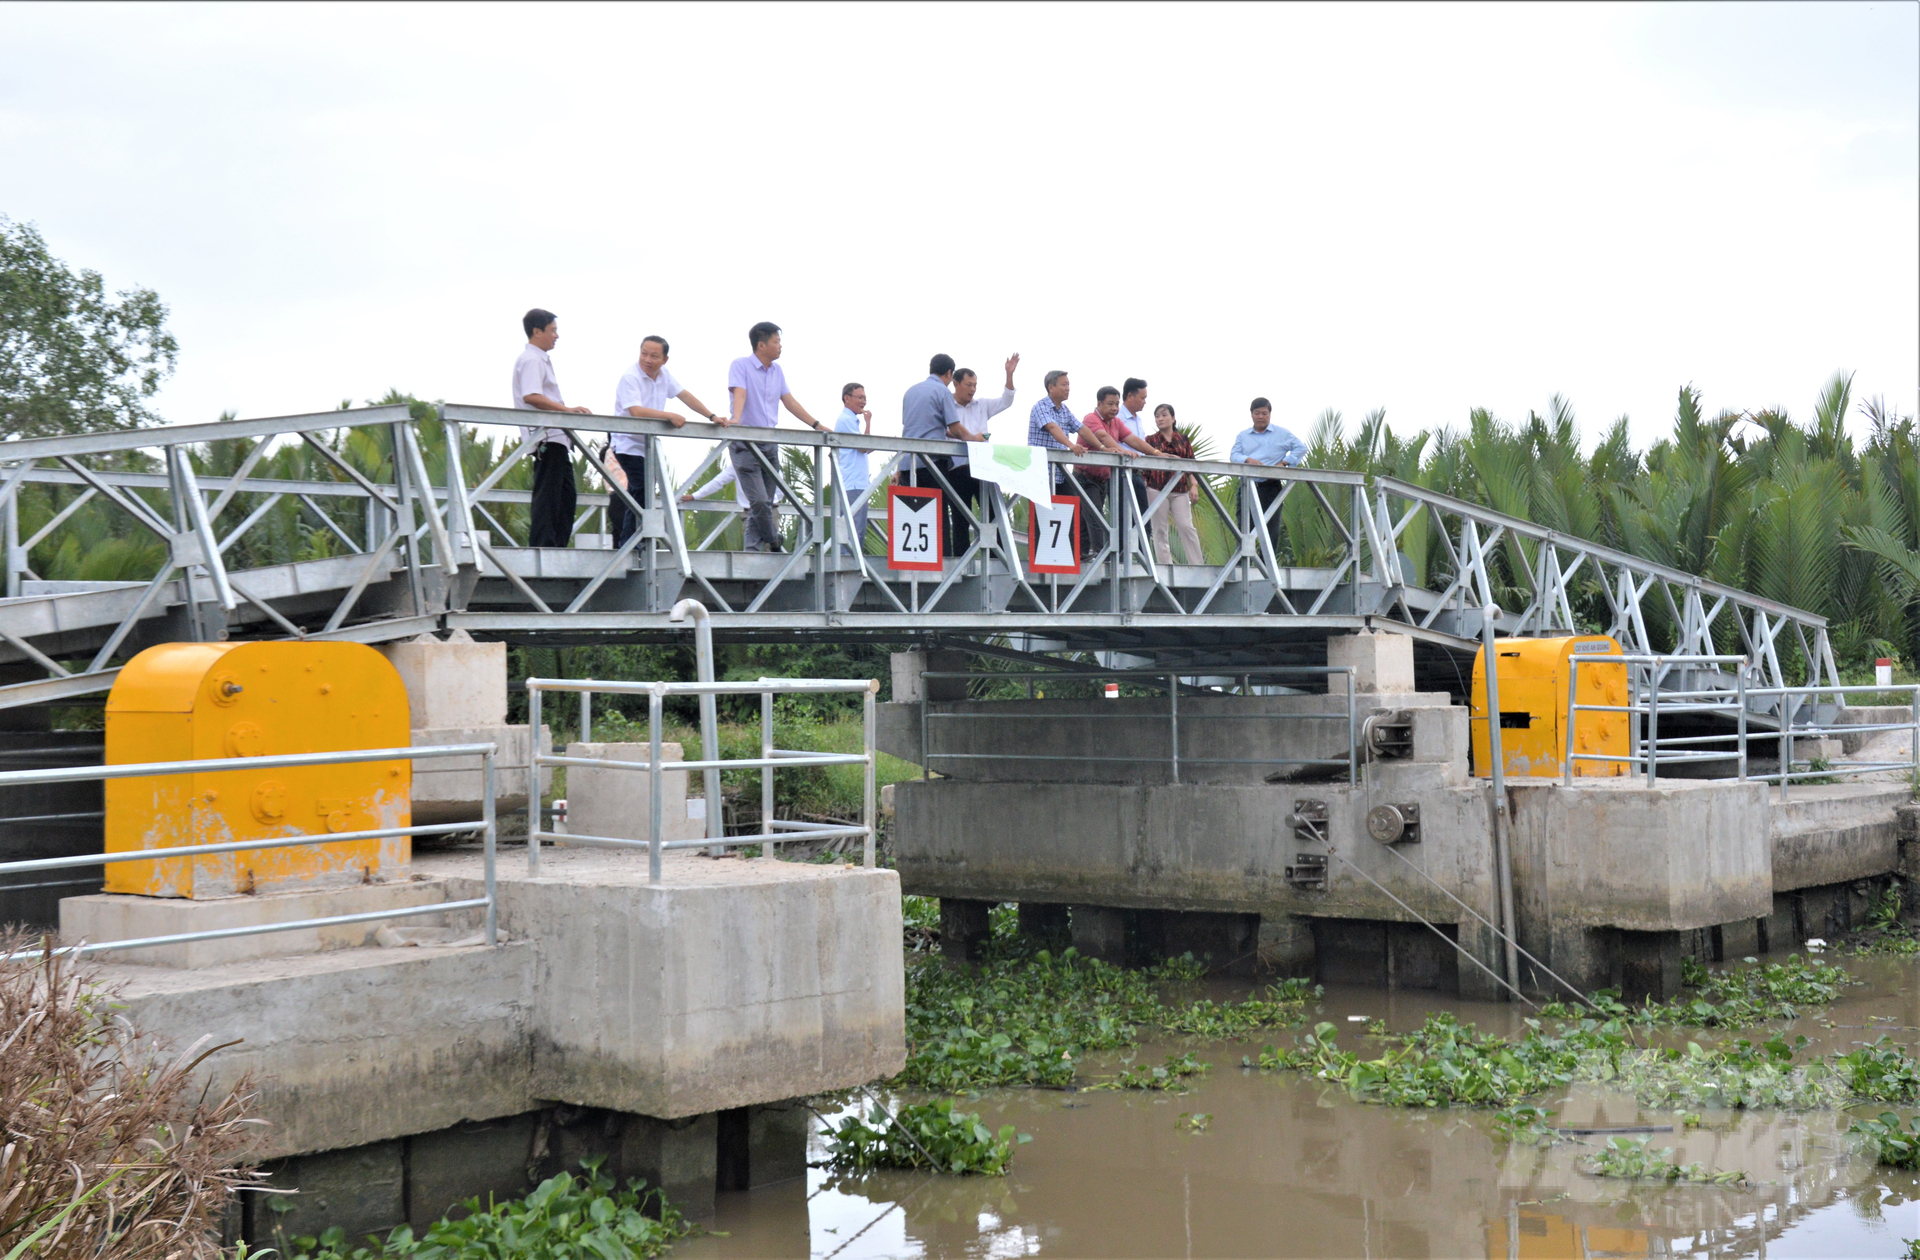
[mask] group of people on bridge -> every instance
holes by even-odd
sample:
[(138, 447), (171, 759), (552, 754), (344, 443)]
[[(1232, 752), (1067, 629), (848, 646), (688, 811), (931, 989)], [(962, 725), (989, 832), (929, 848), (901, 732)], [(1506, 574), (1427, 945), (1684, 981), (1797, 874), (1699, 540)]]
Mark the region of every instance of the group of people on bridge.
[[(719, 426), (776, 427), (781, 409), (820, 433), (829, 431), (791, 393), (781, 366), (781, 328), (763, 320), (748, 331), (751, 352), (729, 366), (727, 409), (715, 412), (681, 384), (668, 369), (669, 343), (649, 334), (615, 388), (614, 414), (667, 421), (678, 428), (688, 419), (673, 403)], [(1175, 407), (1162, 401), (1146, 419), (1148, 383), (1138, 377), (1097, 390), (1095, 410), (1079, 417), (1066, 405), (1071, 393), (1070, 373), (1056, 369), (1045, 374), (1043, 395), (1028, 411), (1026, 445), (1070, 452), (1194, 459), (1192, 441), (1177, 427)], [(1192, 512), (1201, 491), (1195, 476), (1167, 471), (1081, 466), (1070, 479), (1057, 464), (1052, 471), (1055, 490), (1082, 500), (1082, 553), (1095, 554), (1106, 546), (1104, 519), (1116, 472), (1128, 478), (1143, 512), (1158, 563), (1171, 563), (1172, 535), (1178, 533), (1186, 563), (1204, 562)], [(931, 357), (927, 378), (905, 391), (900, 434), (906, 438), (989, 442), (991, 421), (1014, 404), (1018, 353), (1005, 360), (1003, 390), (996, 396), (980, 396), (978, 374), (942, 352)], [(529, 546), (566, 547), (571, 539), (577, 503), (570, 426), (529, 425), (522, 432), (535, 446)], [(748, 551), (781, 551), (774, 479), (750, 442), (729, 442), (727, 470), (682, 503), (710, 497), (729, 483), (746, 506), (744, 546)], [(537, 307), (522, 317), (527, 344), (513, 366), (513, 405), (516, 409), (591, 415), (592, 408), (566, 405), (550, 357), (558, 338), (557, 316)], [(981, 493), (965, 453), (939, 456), (906, 455), (895, 478), (900, 485), (940, 487), (944, 502), (946, 555), (965, 555), (973, 539), (966, 506)], [(1235, 437), (1230, 462), (1297, 468), (1309, 450), (1293, 433), (1272, 423), (1272, 403), (1260, 396), (1250, 403), (1250, 426)], [(645, 437), (614, 432), (594, 463), (646, 507), (648, 482)], [(844, 447), (837, 452), (839, 480), (854, 516), (854, 536), (864, 539), (872, 480), (866, 451)], [(864, 385), (848, 382), (832, 430), (871, 435), (872, 415)], [(618, 495), (608, 511), (614, 547), (623, 546), (639, 524)], [(1276, 481), (1255, 482), (1263, 512), (1281, 489)]]

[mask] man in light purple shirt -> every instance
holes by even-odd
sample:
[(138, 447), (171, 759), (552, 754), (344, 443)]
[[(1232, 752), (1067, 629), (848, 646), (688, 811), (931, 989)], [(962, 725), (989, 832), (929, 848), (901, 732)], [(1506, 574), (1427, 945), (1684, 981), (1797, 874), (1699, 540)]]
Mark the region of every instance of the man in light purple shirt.
[[(763, 321), (750, 328), (749, 337), (753, 353), (730, 364), (728, 383), (731, 405), (729, 418), (719, 423), (771, 428), (778, 424), (777, 408), (782, 405), (798, 419), (819, 432), (826, 431), (789, 392), (783, 372), (776, 362), (782, 352), (779, 326)], [(754, 451), (761, 443), (731, 442), (729, 446), (738, 486), (748, 505), (745, 533), (745, 550), (771, 552), (781, 550), (778, 520), (774, 507), (775, 482)], [(768, 446), (760, 453), (777, 465), (777, 447)]]

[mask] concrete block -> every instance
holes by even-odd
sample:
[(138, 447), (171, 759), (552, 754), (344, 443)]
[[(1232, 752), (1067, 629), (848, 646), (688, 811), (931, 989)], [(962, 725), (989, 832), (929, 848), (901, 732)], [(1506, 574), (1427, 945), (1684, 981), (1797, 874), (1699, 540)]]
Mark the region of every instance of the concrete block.
[(504, 727), (507, 716), (507, 647), (504, 642), (476, 643), (462, 630), (455, 630), (446, 642), (427, 634), (405, 642), (384, 645), (379, 649), (392, 662), (405, 685), (414, 729)]
[(205, 1069), (217, 1088), (252, 1073), (259, 1084), (255, 1114), (270, 1122), (258, 1131), (261, 1159), (347, 1148), (527, 1111), (536, 1104), (531, 1078), (533, 945), (517, 941), (492, 950), (482, 946), (440, 950), (370, 949), (258, 959), (187, 970), (131, 966), (108, 958), (100, 968), (132, 1023), (184, 1049), (206, 1034), (218, 1042), (239, 1041), (210, 1058)]
[(388, 1141), (316, 1153), (290, 1160), (273, 1171), (267, 1184), (277, 1189), (292, 1189), (299, 1193), (269, 1198), (266, 1211), (256, 1212), (256, 1230), (264, 1217), (269, 1231), (284, 1238), (318, 1234), (330, 1227), (339, 1226), (356, 1246), (365, 1235), (381, 1234), (406, 1221), (404, 1142)]
[(990, 913), (993, 903), (986, 901), (943, 897), (940, 901), (941, 948), (944, 958), (950, 963), (979, 962), (990, 939)]
[(930, 698), (937, 702), (965, 700), (967, 692), (966, 679), (935, 679), (929, 687), (924, 678), (926, 672), (959, 672), (969, 669), (969, 655), (963, 651), (945, 650), (913, 650), (891, 654), (891, 700), (906, 703), (917, 703)]
[[(651, 833), (651, 776), (646, 770), (605, 769), (571, 766), (567, 778), (567, 825), (570, 833), (619, 839), (647, 840)], [(693, 819), (688, 816), (687, 773), (661, 774), (662, 803), (661, 823), (663, 840), (699, 839), (705, 835), (705, 818)], [(651, 755), (649, 743), (577, 743), (568, 744), (567, 756), (610, 761), (647, 763)], [(662, 742), (662, 763), (683, 761), (683, 749), (679, 743)]]
[(1734, 961), (1763, 952), (1761, 941), (1764, 918), (1740, 919), (1715, 928), (1717, 939), (1717, 961)]
[(1260, 917), (1256, 914), (1169, 910), (1161, 912), (1159, 959), (1174, 959), (1190, 954), (1205, 965), (1211, 974), (1251, 974), (1256, 963)]
[(1525, 883), (1522, 944), (1528, 944), (1528, 925), (1552, 922), (1656, 932), (1700, 928), (1767, 913), (1774, 885), (1764, 785), (1705, 781), (1649, 789), (1624, 779), (1577, 781), (1571, 788), (1553, 784), (1511, 785), (1512, 834), (1517, 900)]
[(1788, 801), (1781, 802), (1776, 791), (1768, 796), (1773, 888), (1779, 892), (1841, 883), (1881, 875), (1896, 870), (1899, 860), (1899, 807), (1911, 801), (1911, 789), (1904, 784), (1844, 783), (1832, 785), (1798, 785), (1790, 788)]
[[(412, 821), (423, 824), (478, 820), (482, 817), (483, 781), (482, 758), (475, 756), (416, 761), (412, 784)], [(411, 747), (424, 747), (493, 742), (499, 750), (495, 758), (497, 814), (523, 809), (528, 805), (528, 766), (531, 754), (529, 727), (500, 725), (485, 727), (416, 728), (412, 733)], [(550, 729), (543, 725), (540, 736), (542, 753), (552, 752)], [(552, 770), (546, 767), (541, 773), (541, 796), (551, 790)]]
[[(1882, 706), (1850, 706), (1837, 712), (1833, 720), (1834, 726), (1867, 725), (1889, 725), (1911, 722), (1913, 715), (1909, 705), (1886, 705)], [(1857, 753), (1868, 743), (1890, 732), (1873, 732), (1849, 733), (1843, 731), (1839, 735), (1843, 750), (1848, 756)], [(1796, 755), (1799, 755), (1799, 746), (1796, 740)]]
[[(892, 1075), (905, 1064), (899, 877), (891, 870), (668, 854), (664, 882), (651, 885), (644, 853), (565, 848), (543, 853), (537, 880), (504, 865), (500, 879), (501, 925), (518, 940), (525, 933), (538, 939), (535, 1028), (531, 1041), (532, 1073), (542, 1099), (670, 1118), (804, 1096)], [(479, 861), (466, 853), (430, 855), (456, 889), (479, 889)]]
[(649, 1186), (659, 1188), (666, 1198), (692, 1219), (711, 1219), (718, 1171), (718, 1116), (711, 1112), (668, 1121), (640, 1115), (630, 1116), (621, 1136), (620, 1164), (625, 1176), (643, 1178)]
[[(1400, 634), (1366, 631), (1358, 634), (1329, 636), (1327, 643), (1327, 662), (1330, 667), (1350, 667), (1354, 670), (1353, 683), (1356, 692), (1373, 693), (1406, 693), (1415, 691), (1412, 645), (1412, 637)], [(1339, 675), (1329, 677), (1327, 686), (1330, 693), (1344, 694), (1345, 682)]]
[(407, 1143), (408, 1200), (406, 1218), (418, 1234), (445, 1215), (465, 1216), (462, 1202), (478, 1197), (482, 1204), (524, 1196), (535, 1184), (528, 1176), (531, 1148), (540, 1112), (528, 1112), (489, 1121), (468, 1123), (411, 1137)]
[(1081, 955), (1117, 965), (1124, 964), (1126, 955), (1126, 924), (1124, 911), (1104, 906), (1075, 905), (1070, 907), (1071, 944)]
[(1261, 917), (1257, 940), (1259, 964), (1262, 970), (1282, 976), (1311, 976), (1314, 952), (1310, 920), (1290, 915), (1270, 914)]
[[(105, 893), (63, 899), (60, 904), (61, 939), (65, 943), (122, 941), (422, 906), (451, 899), (443, 880), (422, 879), (250, 896), (234, 896), (194, 900)], [(199, 968), (248, 959), (367, 947), (372, 944), (376, 930), (389, 923), (411, 926), (446, 926), (438, 914), (201, 941), (172, 946), (115, 951), (117, 962), (173, 968)]]

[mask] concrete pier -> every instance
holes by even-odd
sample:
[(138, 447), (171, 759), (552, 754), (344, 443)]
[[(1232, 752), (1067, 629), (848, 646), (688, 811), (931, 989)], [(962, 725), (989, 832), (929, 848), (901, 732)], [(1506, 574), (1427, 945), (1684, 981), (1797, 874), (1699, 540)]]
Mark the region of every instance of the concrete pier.
[[(264, 1149), (291, 1182), (344, 1187), (315, 1195), (335, 1215), (300, 1224), (374, 1228), (439, 1215), (452, 1200), (508, 1187), (576, 1163), (578, 1153), (609, 1155), (608, 1171), (648, 1177), (694, 1215), (710, 1210), (715, 1187), (800, 1173), (805, 1123), (789, 1100), (890, 1076), (905, 1063), (899, 881), (891, 870), (668, 854), (663, 884), (649, 885), (645, 855), (580, 849), (544, 852), (540, 877), (526, 876), (523, 850), (507, 850), (498, 871), (502, 945), (373, 946), (165, 968), (102, 957), (102, 970), (135, 1023), (184, 1047), (204, 1035), (240, 1042), (213, 1055), (205, 1069), (217, 1084), (251, 1073), (258, 1082)], [(483, 881), (479, 854), (466, 850), (423, 855), (415, 866), (450, 898), (477, 896)], [(456, 933), (479, 925), (473, 911), (452, 913)]]
[[(1165, 698), (897, 701), (881, 707), (880, 746), (930, 767), (936, 776), (895, 785), (895, 850), (904, 889), (958, 905), (1016, 901), (1037, 924), (1042, 907), (1070, 906), (1069, 939), (1084, 954), (1130, 964), (1183, 954), (1322, 979), (1496, 997), (1504, 965), (1489, 783), (1470, 776), (1467, 712), (1441, 694), (1412, 692), (1411, 654), (1400, 635), (1333, 637), (1328, 660), (1355, 669), (1358, 728), (1372, 717), (1405, 725), (1390, 760), (1361, 753), (1359, 782), (1348, 784), (1344, 765), (1308, 774), (1276, 764), (1310, 757), (1344, 763), (1350, 745), (1343, 683), (1322, 694), (1180, 697), (1179, 765), (1174, 769), (1171, 706)], [(1677, 994), (1682, 957), (1721, 959), (1837, 932), (1863, 914), (1871, 883), (1902, 869), (1897, 809), (1913, 798), (1903, 781), (1795, 786), (1784, 803), (1776, 787), (1726, 780), (1610, 778), (1514, 778), (1506, 779), (1518, 942), (1578, 988), (1618, 987), (1630, 998)], [(1522, 962), (1523, 988), (1565, 994), (1538, 967)], [(1384, 840), (1368, 823), (1385, 806), (1394, 812)]]

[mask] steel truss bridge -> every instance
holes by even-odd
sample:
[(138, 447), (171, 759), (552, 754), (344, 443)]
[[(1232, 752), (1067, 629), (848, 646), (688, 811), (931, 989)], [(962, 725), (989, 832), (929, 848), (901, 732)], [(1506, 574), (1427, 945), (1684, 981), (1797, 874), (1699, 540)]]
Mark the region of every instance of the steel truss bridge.
[[(0, 707), (61, 703), (110, 688), (119, 662), (153, 641), (294, 637), (387, 641), (450, 629), (528, 645), (681, 640), (667, 613), (683, 595), (706, 602), (719, 640), (943, 642), (997, 655), (1097, 649), (1191, 670), (1323, 661), (1327, 636), (1372, 627), (1413, 636), (1425, 688), (1465, 692), (1462, 659), (1475, 651), (1490, 605), (1500, 634), (1526, 635), (1578, 629), (1574, 606), (1604, 595), (1604, 631), (1635, 653), (1744, 654), (1752, 686), (1838, 684), (1824, 618), (1394, 479), (1339, 471), (1047, 452), (1076, 484), (1094, 467), (1200, 473), (1205, 508), (1217, 513), (1230, 551), (1222, 563), (1158, 565), (1139, 525), (1175, 484), (1142, 498), (1129, 477), (1116, 475), (1103, 521), (1106, 544), (1076, 576), (1035, 573), (998, 488), (985, 484), (971, 548), (936, 572), (896, 573), (852, 543), (853, 516), (834, 455), (845, 447), (867, 451), (879, 487), (906, 456), (957, 454), (962, 444), (794, 430), (739, 429), (608, 416), (568, 416), (449, 404), (423, 424), (400, 406), (19, 441), (0, 451), (0, 519), (5, 535), (6, 588), (0, 615)], [(518, 426), (534, 417), (571, 424), (588, 443), (612, 431), (645, 438), (652, 487), (582, 494), (573, 548), (527, 548), (499, 518), (530, 494), (499, 485), (508, 470), (533, 453)], [(60, 541), (85, 503), (103, 502), (164, 543), (164, 562), (147, 581), (45, 581), (30, 567), (34, 550)], [(684, 505), (677, 495), (723, 456), (717, 438), (745, 443), (774, 479), (788, 550), (773, 555), (721, 549), (744, 506), (722, 498)], [(241, 569), (226, 563), (231, 550), (287, 499), (333, 542), (335, 555)], [(394, 452), (383, 480), (355, 468), (326, 440), (347, 429), (377, 431)], [(296, 481), (259, 473), (264, 457), (289, 443), (308, 446), (328, 476)], [(213, 441), (254, 442), (232, 477), (202, 475), (190, 453)], [(708, 439), (708, 458), (676, 487), (659, 457), (663, 440)], [(57, 486), (55, 515), (22, 538), (19, 491), (30, 484)], [(642, 526), (623, 549), (605, 546), (608, 496), (623, 498)], [(481, 476), (470, 434), (506, 431), (516, 446)], [(1292, 553), (1315, 564), (1282, 564), (1269, 524), (1284, 518)], [(1692, 673), (1673, 686), (1732, 685), (1732, 676)]]

